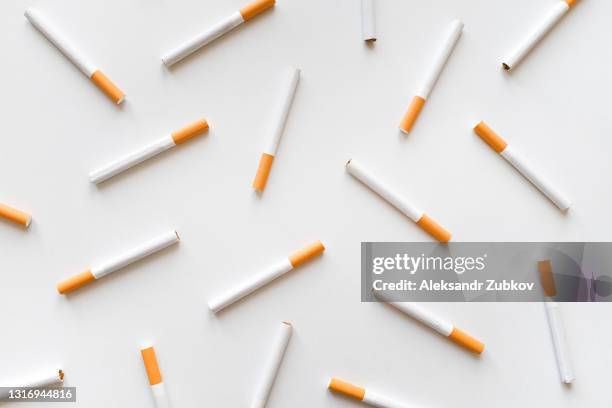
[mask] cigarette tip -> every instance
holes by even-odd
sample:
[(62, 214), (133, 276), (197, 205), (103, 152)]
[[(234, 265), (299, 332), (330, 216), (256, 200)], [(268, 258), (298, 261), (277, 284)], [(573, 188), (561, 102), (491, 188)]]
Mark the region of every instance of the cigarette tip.
[(327, 383), (327, 388), (330, 389), (331, 389), (331, 386), (334, 379), (333, 377), (330, 377)]
[(141, 352), (142, 351), (153, 348), (153, 346), (151, 342), (147, 342), (149, 343), (144, 343), (140, 348)]
[(175, 230), (174, 229), (174, 233), (176, 236), (178, 241), (182, 240), (181, 239), (177, 231)]
[(117, 105), (123, 104), (122, 103), (125, 99), (126, 95), (124, 93), (116, 102)]
[(456, 20), (453, 20), (452, 24), (457, 26), (461, 29), (465, 28), (464, 27), (464, 23), (459, 19), (454, 19)]
[(484, 123), (482, 120), (478, 120), (478, 121), (473, 123), (472, 125), (472, 129), (474, 129), (474, 130), (480, 125)]
[(291, 322), (287, 321), (282, 321), (282, 323), (292, 328), (293, 326)]
[(28, 215), (25, 225), (25, 227), (29, 227), (32, 221), (32, 216), (30, 215)]
[(502, 68), (506, 71), (508, 71), (512, 68), (506, 63), (502, 63)]
[(59, 368), (58, 373), (59, 380), (63, 381), (65, 376), (65, 372), (61, 369), (60, 370)]
[(349, 167), (347, 166), (351, 163), (352, 159), (350, 159), (346, 162), (345, 167)]

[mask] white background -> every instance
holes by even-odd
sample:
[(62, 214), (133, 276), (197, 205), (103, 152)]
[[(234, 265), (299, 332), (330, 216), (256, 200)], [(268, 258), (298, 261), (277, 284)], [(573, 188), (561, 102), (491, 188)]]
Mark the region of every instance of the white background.
[[(287, 0), (167, 71), (159, 57), (171, 48), (244, 5), (242, 0), (0, 1), (1, 98), (0, 201), (31, 212), (35, 218), (29, 231), (0, 222), (0, 307), (4, 326), (0, 338), (0, 378), (9, 379), (60, 363), (66, 371), (66, 385), (78, 386), (78, 407), (145, 407), (154, 406), (138, 347), (153, 341), (174, 407), (247, 407), (280, 320), (291, 320), (296, 328), (268, 407), (351, 407), (359, 404), (326, 391), (328, 377), (334, 375), (423, 407), (610, 407), (611, 306), (606, 304), (564, 304), (562, 308), (577, 379), (570, 388), (560, 385), (544, 310), (541, 304), (430, 304), (431, 308), (484, 341), (488, 348), (479, 359), (384, 305), (360, 303), (360, 241), (425, 241), (431, 239), (411, 222), (348, 175), (344, 162), (354, 156), (453, 232), (457, 241), (610, 241), (612, 123), (609, 119), (612, 2), (585, 0), (577, 5), (534, 52), (510, 75), (500, 70), (501, 59), (554, 4), (554, 0), (487, 1), (483, 0), (377, 1), (378, 43), (368, 48), (361, 40), (359, 0)], [(327, 245), (324, 255), (217, 316), (207, 311), (207, 299), (317, 238)], [(65, 297), (56, 294), (56, 282), (169, 228), (178, 229), (182, 243)], [(88, 184), (88, 171), (203, 116), (211, 122), (209, 134), (164, 154), (98, 187)], [(27, 5), (35, 5), (128, 95), (124, 106), (116, 107), (22, 17)], [(484, 119), (574, 200), (566, 217), (472, 133), (471, 124)], [(465, 31), (410, 136), (401, 135), (396, 127), (419, 84), (448, 23), (456, 17), (465, 21)], [(266, 144), (287, 64), (302, 68), (302, 78), (265, 194), (259, 197), (250, 189), (259, 157)]]

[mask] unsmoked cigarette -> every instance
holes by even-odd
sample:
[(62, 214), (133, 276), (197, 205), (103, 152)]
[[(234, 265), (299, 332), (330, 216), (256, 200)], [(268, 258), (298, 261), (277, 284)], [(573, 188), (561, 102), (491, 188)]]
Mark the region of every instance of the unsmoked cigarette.
[(144, 258), (162, 250), (174, 244), (180, 241), (177, 231), (171, 230), (123, 253), (93, 267), (79, 274), (73, 276), (61, 282), (57, 285), (57, 289), (60, 294), (66, 294), (127, 266)]
[(81, 52), (60, 33), (51, 22), (44, 17), (40, 12), (32, 8), (28, 8), (24, 14), (30, 23), (70, 61), (103, 92), (116, 104), (122, 103), (125, 97), (125, 93), (118, 88), (100, 69), (83, 56)]
[(545, 178), (517, 151), (509, 146), (507, 142), (503, 139), (485, 123), (481, 120), (474, 128), (475, 133), (519, 172), (537, 188), (563, 212), (567, 211), (571, 206), (571, 201), (562, 194)]
[(502, 66), (505, 70), (509, 71), (515, 68), (532, 50), (575, 4), (577, 0), (564, 0), (562, 1), (558, 1), (550, 11), (544, 18), (519, 44), (502, 62)]
[(155, 352), (154, 347), (150, 346), (141, 348), (141, 354), (147, 375), (151, 388), (153, 397), (157, 408), (170, 408), (171, 406), (165, 386), (162, 380), (162, 376), (158, 364)]
[(451, 233), (422, 211), (416, 207), (405, 198), (390, 189), (372, 173), (354, 159), (350, 159), (346, 164), (346, 168), (349, 173), (400, 211), (413, 221), (422, 229), (440, 242), (445, 243), (451, 240)]
[(320, 241), (315, 242), (272, 265), (267, 269), (243, 282), (237, 286), (214, 298), (208, 302), (209, 309), (214, 313), (218, 312), (276, 279), (315, 257), (323, 252), (326, 249)]
[(284, 321), (281, 324), (276, 334), (271, 353), (268, 358), (258, 385), (256, 389), (255, 396), (250, 408), (264, 408), (267, 404), (268, 399), (287, 349), (293, 331), (293, 327), (291, 323)]
[(245, 22), (252, 19), (264, 11), (275, 5), (275, 0), (256, 0), (225, 18), (213, 26), (190, 39), (175, 48), (162, 57), (163, 62), (168, 68), (192, 54), (201, 48), (227, 33)]

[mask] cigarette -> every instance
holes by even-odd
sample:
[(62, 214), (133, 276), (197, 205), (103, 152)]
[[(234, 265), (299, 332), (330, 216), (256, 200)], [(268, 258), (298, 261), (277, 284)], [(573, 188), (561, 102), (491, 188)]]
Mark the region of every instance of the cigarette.
[(552, 264), (550, 260), (538, 261), (538, 266), (543, 287), (547, 298), (544, 303), (550, 330), (560, 378), (562, 382), (568, 384), (572, 383), (574, 379), (574, 375), (571, 362), (569, 355), (569, 349), (562, 321), (559, 304), (551, 300), (550, 297), (556, 295), (556, 288), (552, 271)]
[(99, 264), (79, 274), (73, 276), (61, 282), (57, 285), (57, 289), (60, 294), (65, 294), (73, 291), (85, 285), (101, 278), (107, 275), (164, 249), (174, 244), (178, 243), (180, 239), (177, 232), (172, 230), (165, 233), (128, 251), (105, 262)]
[(394, 302), (388, 301), (384, 295), (376, 290), (372, 293), (379, 299), (427, 326), (442, 335), (446, 337), (455, 343), (476, 354), (481, 354), (484, 350), (485, 344), (455, 326), (451, 323), (441, 318), (428, 310), (425, 309), (416, 303), (410, 302)]
[(377, 39), (376, 35), (375, 14), (375, 9), (374, 0), (362, 0), (361, 4), (362, 20), (362, 37), (364, 41), (369, 42), (375, 42)]
[(423, 107), (438, 79), (458, 40), (461, 35), (464, 25), (462, 21), (456, 20), (451, 23), (443, 42), (431, 66), (419, 91), (413, 98), (399, 126), (400, 130), (405, 133), (409, 133), (417, 119)]
[(283, 90), (282, 102), (278, 111), (275, 117), (273, 131), (267, 147), (262, 154), (259, 163), (256, 176), (253, 182), (253, 188), (257, 191), (262, 192), (265, 188), (272, 164), (275, 156), (277, 152), (287, 119), (296, 91), (300, 76), (300, 70), (295, 68), (290, 68), (288, 78)]
[(252, 277), (238, 286), (217, 297), (212, 299), (208, 304), (209, 309), (214, 313), (218, 312), (276, 279), (320, 254), (326, 249), (321, 241), (316, 241), (273, 265), (264, 271)]
[(201, 119), (156, 141), (109, 164), (97, 170), (90, 172), (89, 177), (91, 183), (98, 184), (107, 180), (118, 174), (119, 174), (142, 162), (155, 156), (167, 150), (185, 142), (203, 133), (210, 127), (205, 119)]
[(396, 401), (376, 392), (344, 381), (334, 377), (332, 377), (329, 382), (328, 387), (330, 390), (344, 395), (353, 398), (371, 406), (381, 408), (409, 408), (410, 405)]
[(43, 388), (62, 384), (65, 375), (63, 369), (47, 369), (28, 377), (10, 382), (10, 384), (4, 386), (4, 390), (0, 390), (0, 400), (6, 400), (10, 395), (10, 390), (17, 388)]
[(386, 186), (376, 177), (353, 159), (346, 163), (346, 168), (349, 173), (400, 211), (417, 224), (421, 228), (440, 242), (445, 243), (451, 240), (451, 233), (422, 211), (418, 209), (403, 197), (395, 193)]
[(116, 104), (122, 103), (125, 97), (125, 93), (118, 88), (99, 68), (88, 60), (68, 41), (55, 29), (54, 25), (33, 8), (29, 8), (23, 13), (33, 26), (45, 37), (69, 60), (99, 88), (103, 92)]
[(251, 406), (251, 408), (264, 408), (266, 405), (273, 385), (276, 378), (292, 335), (293, 328), (290, 322), (282, 322), (276, 334), (271, 354), (268, 359), (264, 368), (264, 372), (256, 389), (255, 397)]
[(558, 207), (562, 211), (567, 211), (571, 205), (571, 201), (559, 192), (544, 178), (516, 151), (508, 145), (506, 141), (503, 139), (482, 121), (474, 127), (475, 133), (495, 151), (498, 153)]
[(561, 1), (558, 1), (555, 5), (541, 22), (519, 45), (502, 63), (502, 67), (507, 71), (514, 69), (530, 52), (576, 3), (576, 0), (565, 0)]
[(252, 19), (264, 11), (275, 5), (275, 0), (257, 0), (250, 3), (234, 13), (219, 22), (207, 30), (199, 34), (175, 48), (162, 57), (163, 63), (168, 67), (170, 67), (216, 39), (227, 33), (243, 23)]
[(146, 347), (141, 349), (141, 353), (155, 402), (157, 408), (170, 408), (170, 403), (161, 374), (156, 357), (155, 351), (153, 347)]
[(29, 227), (32, 219), (31, 215), (27, 213), (4, 204), (0, 203), (0, 217), (2, 217), (17, 224), (21, 225), (25, 227)]

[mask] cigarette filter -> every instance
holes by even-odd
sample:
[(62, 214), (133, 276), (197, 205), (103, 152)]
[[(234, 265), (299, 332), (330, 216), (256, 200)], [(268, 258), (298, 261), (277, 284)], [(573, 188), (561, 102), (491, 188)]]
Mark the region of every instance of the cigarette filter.
[(208, 306), (213, 313), (216, 313), (253, 292), (311, 259), (320, 254), (325, 250), (324, 246), (319, 240), (297, 251), (288, 257), (271, 266), (264, 271), (252, 277), (238, 286), (233, 288), (225, 293), (209, 301)]
[(0, 384), (2, 387), (6, 387), (5, 390), (0, 391), (0, 401), (8, 398), (10, 394), (10, 388), (43, 388), (63, 384), (64, 374), (63, 369), (45, 369), (24, 379), (20, 379), (6, 383)]
[(346, 165), (347, 171), (354, 177), (360, 181), (416, 223), (421, 228), (437, 240), (444, 243), (448, 242), (451, 238), (451, 233), (426, 214), (414, 206), (403, 197), (397, 194), (385, 186), (382, 182), (355, 160), (351, 158)]
[(0, 216), (6, 219), (25, 227), (29, 227), (31, 223), (31, 215), (27, 213), (17, 209), (8, 206), (4, 204), (0, 203)]
[(262, 154), (259, 163), (256, 176), (253, 182), (253, 188), (261, 193), (265, 188), (272, 164), (275, 156), (277, 152), (287, 119), (296, 91), (300, 76), (300, 70), (295, 68), (290, 68), (288, 78), (283, 90), (282, 102), (274, 120), (273, 130), (268, 145)]
[(516, 67), (529, 53), (574, 5), (577, 0), (564, 0), (562, 1), (558, 1), (555, 5), (540, 23), (535, 28), (518, 46), (502, 63), (502, 67), (508, 71)]
[(174, 244), (178, 243), (180, 239), (176, 231), (169, 231), (145, 243), (107, 261), (97, 265), (79, 274), (73, 276), (61, 282), (56, 286), (60, 294), (65, 294), (77, 289), (91, 282), (123, 268)]
[(485, 347), (484, 343), (474, 338), (465, 332), (459, 329), (449, 322), (426, 310), (416, 303), (410, 302), (392, 302), (387, 300), (381, 292), (375, 291), (372, 293), (381, 300), (420, 322), (459, 345), (474, 353), (479, 354), (483, 352)]
[(402, 132), (406, 133), (410, 132), (440, 75), (456, 44), (462, 32), (464, 24), (460, 20), (455, 20), (450, 25), (448, 33), (445, 37), (441, 47), (436, 55), (432, 65), (427, 73), (424, 81), (420, 89), (416, 95), (412, 100), (401, 122), (399, 127)]
[(550, 260), (538, 261), (538, 267), (543, 288), (547, 297), (546, 301), (544, 302), (552, 340), (561, 382), (568, 384), (574, 381), (574, 375), (571, 362), (569, 355), (569, 350), (562, 321), (559, 304), (551, 300), (549, 296), (556, 296), (556, 288), (552, 271), (552, 264)]
[(567, 211), (571, 205), (571, 201), (559, 192), (544, 178), (516, 151), (512, 148), (496, 133), (481, 120), (474, 128), (475, 133), (493, 149), (498, 153), (557, 206), (562, 211)]
[(374, 407), (383, 408), (410, 408), (411, 406), (394, 400), (387, 397), (374, 391), (354, 385), (334, 377), (332, 377), (328, 385), (328, 389), (363, 402), (364, 403)]
[(375, 42), (377, 39), (376, 35), (375, 14), (375, 9), (374, 0), (362, 0), (361, 4), (362, 6), (362, 36), (364, 41), (369, 42)]
[(156, 141), (101, 168), (97, 170), (90, 172), (89, 177), (91, 183), (98, 184), (115, 176), (140, 163), (201, 134), (208, 130), (209, 126), (205, 119), (201, 119)]
[(44, 36), (66, 57), (102, 91), (116, 104), (120, 104), (125, 99), (125, 93), (118, 88), (102, 71), (84, 57), (80, 52), (58, 32), (52, 24), (35, 9), (29, 8), (23, 13), (33, 26)]
[(154, 348), (152, 347), (146, 347), (141, 349), (141, 353), (155, 402), (157, 408), (170, 408), (170, 402), (162, 378), (158, 365)]
[(168, 68), (182, 60), (196, 51), (235, 28), (243, 23), (252, 19), (264, 11), (274, 6), (276, 0), (256, 0), (237, 11), (219, 22), (207, 30), (199, 34), (175, 48), (162, 57), (163, 62)]
[(293, 329), (291, 323), (287, 322), (282, 322), (275, 338), (272, 353), (269, 357), (264, 369), (264, 371), (256, 390), (255, 397), (251, 406), (251, 408), (264, 408), (267, 404), (268, 398), (282, 362), (292, 334)]

